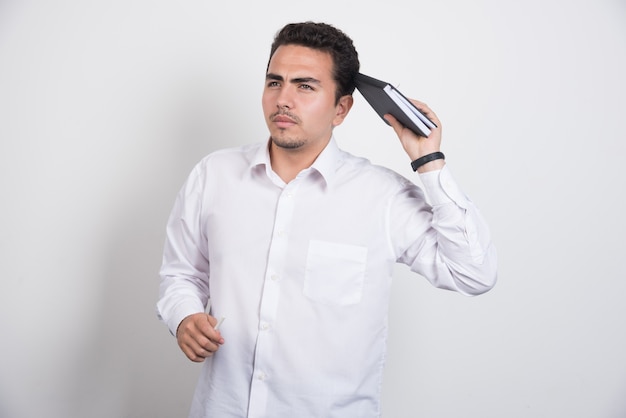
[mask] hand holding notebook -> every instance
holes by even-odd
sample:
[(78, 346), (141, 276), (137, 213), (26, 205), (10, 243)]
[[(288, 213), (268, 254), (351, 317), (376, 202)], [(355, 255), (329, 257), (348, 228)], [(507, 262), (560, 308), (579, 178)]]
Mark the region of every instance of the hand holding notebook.
[(432, 129), (436, 128), (436, 125), (429, 119), (408, 99), (398, 90), (390, 84), (366, 75), (359, 73), (356, 79), (356, 87), (372, 107), (385, 122), (389, 124), (384, 118), (384, 114), (390, 114), (412, 131), (419, 136), (428, 137)]

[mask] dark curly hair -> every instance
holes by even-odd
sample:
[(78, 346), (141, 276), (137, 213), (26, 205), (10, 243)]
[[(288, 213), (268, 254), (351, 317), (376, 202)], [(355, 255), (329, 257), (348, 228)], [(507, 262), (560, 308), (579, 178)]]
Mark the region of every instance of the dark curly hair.
[(298, 45), (330, 53), (333, 63), (333, 77), (337, 85), (337, 89), (335, 95), (337, 104), (341, 96), (353, 94), (355, 87), (355, 78), (359, 71), (360, 65), (357, 52), (351, 39), (344, 33), (338, 29), (326, 23), (305, 22), (287, 24), (277, 33), (272, 44), (268, 65), (277, 49), (282, 45)]

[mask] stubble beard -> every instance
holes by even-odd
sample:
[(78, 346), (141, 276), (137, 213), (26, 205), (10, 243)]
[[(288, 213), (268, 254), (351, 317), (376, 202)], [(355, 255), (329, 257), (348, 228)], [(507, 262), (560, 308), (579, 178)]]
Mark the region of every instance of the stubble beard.
[[(279, 129), (276, 135), (271, 135), (271, 139), (273, 144), (280, 148), (287, 150), (296, 150), (302, 147), (307, 143), (306, 139), (299, 138), (290, 136), (287, 129)], [(271, 115), (270, 119), (274, 120), (273, 119), (277, 116), (281, 115), (285, 115), (291, 118), (298, 126), (301, 121), (296, 115), (282, 109)]]
[(300, 148), (306, 145), (307, 141), (303, 139), (289, 137), (285, 136), (285, 132), (281, 129), (281, 133), (277, 136), (272, 135), (271, 138), (273, 144), (280, 148), (288, 150), (295, 150)]

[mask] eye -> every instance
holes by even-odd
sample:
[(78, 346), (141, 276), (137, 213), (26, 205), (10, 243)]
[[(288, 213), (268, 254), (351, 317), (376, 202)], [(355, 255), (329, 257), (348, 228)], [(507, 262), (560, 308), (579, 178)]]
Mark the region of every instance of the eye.
[(314, 89), (311, 85), (307, 84), (300, 84), (300, 86), (299, 87), (304, 90), (314, 90)]
[(275, 81), (272, 80), (267, 83), (267, 87), (272, 88), (272, 87), (276, 87), (280, 86), (279, 82)]

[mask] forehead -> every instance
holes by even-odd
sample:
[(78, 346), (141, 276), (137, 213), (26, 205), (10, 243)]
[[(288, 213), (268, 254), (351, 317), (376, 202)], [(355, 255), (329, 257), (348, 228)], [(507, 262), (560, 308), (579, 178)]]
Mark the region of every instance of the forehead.
[(303, 46), (290, 44), (288, 45), (281, 45), (275, 52), (271, 58), (268, 68), (268, 73), (273, 73), (282, 75), (284, 73), (297, 73), (292, 76), (312, 76), (321, 80), (327, 78), (332, 78), (333, 61), (330, 53), (323, 51)]

